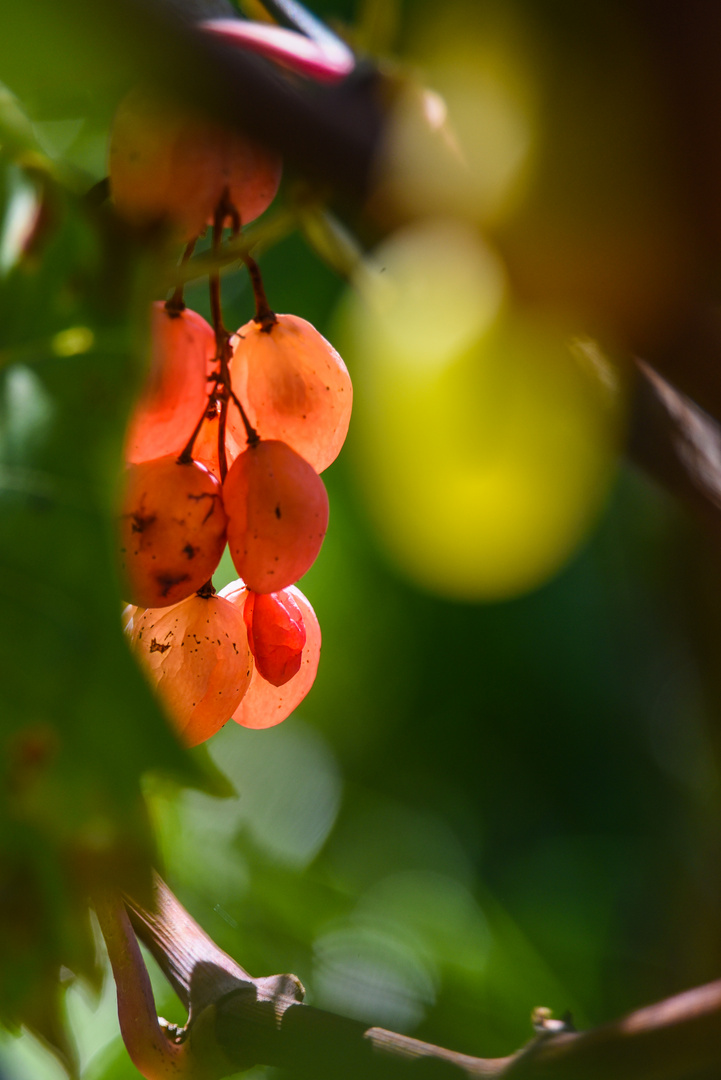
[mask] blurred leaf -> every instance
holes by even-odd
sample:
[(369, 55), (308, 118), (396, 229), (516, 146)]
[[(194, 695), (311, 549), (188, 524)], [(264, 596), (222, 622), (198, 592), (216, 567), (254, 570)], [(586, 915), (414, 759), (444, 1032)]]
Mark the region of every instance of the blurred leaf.
[[(101, 885), (145, 890), (154, 845), (140, 794), (139, 775), (148, 768), (164, 768), (189, 778), (197, 773), (172, 736), (125, 643), (120, 626), (113, 521), (125, 418), (142, 363), (149, 266), (131, 239), (47, 182), (38, 196), (31, 240), (18, 243), (0, 290), (0, 674), (4, 702), (0, 718), (0, 954), (3, 958), (0, 1017), (33, 1026), (58, 1049), (63, 1042), (58, 1011), (60, 967), (93, 977), (96, 962), (87, 909), (88, 894)], [(7, 222), (20, 181), (16, 167), (4, 158), (0, 170), (4, 200), (0, 217)]]

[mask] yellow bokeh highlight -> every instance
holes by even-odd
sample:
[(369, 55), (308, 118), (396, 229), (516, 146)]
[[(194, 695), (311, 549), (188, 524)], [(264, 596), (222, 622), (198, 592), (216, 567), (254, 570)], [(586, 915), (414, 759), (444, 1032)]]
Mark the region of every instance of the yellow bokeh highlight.
[(528, 53), (510, 19), (490, 21), (480, 26), (466, 20), (460, 28), (450, 14), (439, 13), (429, 26), (424, 39), (416, 43), (416, 52), (423, 57), (423, 86), (408, 72), (400, 77), (378, 162), (374, 206), (389, 207), (400, 217), (450, 213), (488, 224), (500, 221), (514, 209), (529, 183), (538, 137), (538, 91)]
[(53, 351), (57, 356), (69, 357), (82, 354), (91, 350), (95, 342), (95, 337), (92, 329), (86, 326), (76, 326), (61, 331), (54, 335), (51, 345)]
[(431, 219), (396, 234), (393, 243), (380, 249), (375, 257), (366, 264), (356, 280), (372, 315), (372, 334), (380, 338), (393, 353), (395, 366), (415, 372), (418, 368), (431, 369), (446, 365), (449, 358), (470, 345), (495, 319), (505, 292), (505, 275), (500, 261), (465, 224), (451, 220)]
[[(562, 567), (597, 521), (613, 474), (622, 410), (622, 393), (609, 385), (593, 343), (572, 336), (567, 326), (509, 308), (499, 261), (467, 227), (426, 222), (400, 233), (375, 254), (375, 267), (383, 267), (382, 284), (374, 291), (366, 274), (363, 290), (345, 304), (343, 333), (357, 388), (353, 427), (356, 464), (369, 513), (382, 544), (399, 568), (423, 588), (458, 599), (489, 600), (511, 597), (539, 586)], [(453, 285), (464, 278), (464, 266), (468, 278), (458, 294)]]

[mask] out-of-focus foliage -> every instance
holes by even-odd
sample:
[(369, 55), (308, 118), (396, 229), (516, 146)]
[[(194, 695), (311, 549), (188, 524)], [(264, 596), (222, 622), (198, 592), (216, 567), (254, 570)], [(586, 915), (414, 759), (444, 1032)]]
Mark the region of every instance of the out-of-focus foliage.
[[(425, 81), (447, 97), (454, 141), (431, 142), (428, 163), (413, 124), (394, 136), (374, 207), (379, 219), (399, 200), (406, 219), (429, 208), (438, 224), (405, 221), (375, 257), (381, 299), (403, 282), (387, 319), (360, 317), (369, 279), (356, 297), (293, 236), (263, 254), (262, 267), (271, 305), (306, 317), (331, 338), (343, 322), (360, 401), (347, 450), (327, 473), (332, 521), (322, 555), (302, 585), (322, 621), (324, 644), (317, 684), (296, 715), (277, 729), (254, 733), (231, 724), (210, 743), (209, 755), (237, 788), (238, 798), (221, 801), (152, 776), (144, 791), (168, 882), (210, 934), (255, 974), (295, 970), (317, 1004), (479, 1055), (506, 1054), (528, 1038), (531, 1007), (570, 1008), (578, 1025), (596, 1022), (718, 974), (720, 806), (710, 663), (721, 644), (712, 606), (719, 589), (699, 539), (666, 500), (628, 469), (613, 473), (625, 403), (609, 406), (603, 347), (617, 359), (633, 332), (653, 333), (684, 293), (689, 264), (658, 132), (643, 46), (617, 3), (418, 3), (395, 12), (401, 50), (414, 72), (402, 109)], [(32, 2), (49, 20), (38, 27), (38, 65), (17, 4), (0, 47), (4, 76), (34, 111), (3, 144), (14, 148), (3, 168), (2, 322), (3, 588), (2, 688), (3, 766), (10, 775), (0, 841), (30, 885), (4, 874), (0, 895), (22, 900), (1, 910), (0, 992), (7, 1000), (64, 963), (88, 974), (93, 959), (77, 893), (112, 851), (148, 850), (136, 780), (140, 769), (178, 755), (119, 640), (107, 525), (138, 342), (139, 263), (72, 194), (62, 196), (43, 246), (19, 271), (15, 255), (40, 182), (17, 164), (23, 139), (37, 140), (71, 190), (86, 189), (103, 174), (106, 124), (132, 64), (127, 40), (102, 71), (109, 44), (84, 39), (59, 6)], [(124, 1080), (136, 1075), (120, 1043), (109, 989), (94, 1013), (82, 986), (69, 991), (67, 1008), (87, 1080)], [(60, 1070), (28, 1037), (1, 1044), (0, 1068), (9, 1080), (55, 1080)], [(476, 484), (493, 456), (503, 467), (495, 503), (454, 496), (460, 462), (472, 462)], [(223, 279), (226, 322), (239, 327), (253, 314), (247, 278), (234, 272)], [(368, 3), (363, 32), (387, 35), (393, 5)], [(463, 145), (469, 172), (445, 190), (443, 163)], [(178, 1023), (185, 1017), (157, 979), (159, 1010)], [(189, 306), (209, 315), (205, 285), (187, 290)], [(350, 18), (354, 7), (327, 1), (318, 12)], [(216, 585), (236, 576), (223, 564)]]
[[(57, 1013), (61, 965), (92, 979), (98, 976), (87, 911), (88, 893), (115, 883), (145, 890), (154, 846), (139, 788), (140, 774), (158, 765), (191, 775), (126, 647), (119, 626), (113, 531), (118, 460), (126, 414), (143, 356), (142, 338), (147, 290), (145, 258), (118, 230), (62, 191), (39, 156), (27, 158), (18, 145), (15, 160), (5, 157), (1, 173), (0, 298), (0, 646), (2, 798), (0, 802), (0, 1016), (10, 1024), (29, 1023), (62, 1048), (64, 1041)], [(6, 146), (22, 132), (0, 131)]]
[(422, 586), (452, 597), (485, 600), (517, 595), (543, 582), (565, 562), (598, 518), (615, 467), (624, 405), (618, 377), (593, 342), (575, 340), (570, 326), (555, 325), (551, 314), (519, 312), (508, 297), (500, 260), (475, 239), (470, 229), (452, 221), (429, 220), (396, 233), (375, 253), (373, 270), (364, 269), (342, 325), (343, 349), (357, 373), (355, 461), (375, 528), (400, 568)]

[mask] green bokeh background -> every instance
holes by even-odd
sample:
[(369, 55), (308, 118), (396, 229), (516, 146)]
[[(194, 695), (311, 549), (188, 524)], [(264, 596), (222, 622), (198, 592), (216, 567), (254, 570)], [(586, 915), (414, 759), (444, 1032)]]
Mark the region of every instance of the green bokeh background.
[[(207, 753), (236, 786), (238, 798), (219, 799), (153, 774), (144, 781), (164, 874), (185, 905), (211, 936), (255, 975), (294, 971), (314, 1004), (476, 1055), (508, 1054), (529, 1038), (532, 1007), (570, 1010), (579, 1027), (599, 1023), (638, 1005), (718, 976), (721, 951), (718, 856), (721, 838), (715, 709), (709, 683), (717, 640), (706, 616), (716, 586), (711, 557), (694, 524), (643, 476), (621, 461), (606, 510), (593, 535), (556, 578), (529, 595), (493, 605), (447, 602), (405, 582), (401, 568), (390, 566), (370, 528), (358, 481), (364, 466), (351, 429), (347, 446), (325, 475), (331, 501), (331, 524), (322, 554), (302, 584), (320, 619), (324, 641), (316, 686), (291, 719), (276, 729), (254, 733), (231, 724), (210, 742)], [(295, 233), (264, 254), (260, 263), (272, 307), (306, 317), (332, 340), (345, 283)], [(80, 128), (77, 96), (48, 121), (38, 88), (36, 134), (63, 168), (63, 181), (78, 190), (101, 175), (107, 123), (116, 90), (110, 77)], [(136, 1075), (118, 1038), (110, 984), (97, 1000), (82, 983), (69, 990), (66, 1003), (87, 1080), (119, 1080)], [(63, 1073), (30, 1035), (0, 1040), (1, 1080), (55, 1080)], [(246, 276), (237, 271), (225, 277), (224, 300), (227, 325), (242, 325), (254, 311)], [(155, 973), (160, 1012), (182, 1024), (183, 1012)], [(190, 306), (208, 315), (205, 287), (193, 285), (185, 296)], [(350, 19), (353, 5), (317, 4), (318, 13)], [(426, 8), (406, 9), (400, 41)], [(218, 588), (236, 575), (225, 559), (215, 579)]]

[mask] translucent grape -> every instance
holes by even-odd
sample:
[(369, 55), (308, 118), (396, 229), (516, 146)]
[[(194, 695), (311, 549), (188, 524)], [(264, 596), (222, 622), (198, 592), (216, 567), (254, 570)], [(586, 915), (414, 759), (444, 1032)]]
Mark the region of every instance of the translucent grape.
[(181, 239), (189, 240), (200, 234), (212, 220), (216, 207), (227, 188), (244, 225), (251, 221), (265, 210), (274, 197), (280, 180), (281, 166), (278, 156), (239, 134), (230, 132), (197, 113), (152, 95), (145, 88), (137, 88), (122, 101), (115, 115), (110, 143), (109, 166), (111, 189), (118, 212), (132, 223), (146, 225), (162, 220), (170, 221)]
[[(346, 437), (352, 407), (352, 386), (346, 366), (336, 350), (304, 319), (291, 315), (278, 315), (276, 323), (265, 329), (252, 320), (238, 331), (230, 368), (232, 388), (242, 403), (251, 424), (264, 439), (274, 439), (286, 442), (320, 473), (336, 458)], [(238, 410), (230, 406), (228, 428), (239, 441), (243, 438), (243, 428)]]
[(256, 668), (261, 676), (276, 687), (283, 686), (300, 670), (302, 652), (306, 639), (306, 633), (301, 612), (293, 596), (286, 589), (278, 592), (266, 594), (249, 593), (243, 609), (249, 644)]
[[(308, 693), (316, 677), (321, 647), (321, 633), (319, 623), (312, 606), (302, 592), (295, 585), (282, 590), (282, 595), (292, 598), (300, 610), (306, 632), (306, 640), (302, 650), (300, 669), (284, 685), (277, 687), (264, 679), (255, 665), (247, 692), (233, 714), (233, 720), (248, 728), (259, 729), (274, 726), (288, 717)], [(231, 583), (219, 594), (242, 611), (249, 593), (242, 580)]]
[(222, 152), (216, 128), (199, 115), (179, 109), (175, 104), (150, 96), (142, 88), (131, 92), (121, 103), (114, 118), (109, 149), (109, 169), (111, 189), (118, 213), (134, 224), (147, 225), (160, 219), (170, 221), (178, 231), (180, 238), (188, 240), (202, 232), (219, 198), (218, 174), (222, 171)]
[(119, 527), (120, 562), (127, 586), (125, 598), (142, 607), (165, 607), (189, 596), (209, 580), (217, 566), (225, 546), (226, 522), (219, 482), (207, 469), (196, 463), (180, 464), (173, 455), (129, 467)]
[(201, 464), (211, 472), (216, 478), (220, 479), (218, 444), (219, 420), (219, 412), (215, 402), (208, 409), (195, 441), (192, 453), (193, 460)]
[(222, 188), (228, 187), (230, 201), (239, 213), (242, 225), (248, 224), (265, 211), (274, 199), (280, 183), (282, 164), (280, 157), (274, 152), (237, 133), (225, 134), (225, 147)]
[[(220, 475), (218, 441), (219, 427), (219, 407), (213, 405), (208, 411), (195, 441), (192, 455), (193, 459), (201, 463), (220, 480)], [(246, 446), (245, 436), (239, 445), (233, 434), (229, 433), (226, 427), (225, 447), (226, 455), (226, 463), (229, 467)]]
[(143, 462), (169, 454), (180, 454), (187, 443), (201, 415), (208, 392), (206, 372), (215, 355), (216, 345), (214, 330), (199, 314), (187, 309), (178, 314), (169, 312), (161, 301), (153, 305), (151, 327), (152, 354), (151, 368), (146, 385), (132, 415), (126, 436), (125, 457), (129, 463)]
[(322, 480), (307, 462), (283, 442), (262, 440), (240, 454), (229, 470), (223, 486), (223, 498), (228, 521), (228, 543), (234, 564), (240, 576), (254, 592), (264, 593), (275, 592), (295, 582), (309, 569), (317, 555), (326, 532), (328, 520), (328, 497)]
[(194, 595), (169, 608), (148, 610), (135, 612), (129, 631), (131, 645), (160, 696), (173, 724), (182, 740), (187, 746), (194, 746), (210, 737), (228, 721), (240, 703), (250, 684), (252, 665), (242, 611), (220, 596), (203, 597)]

